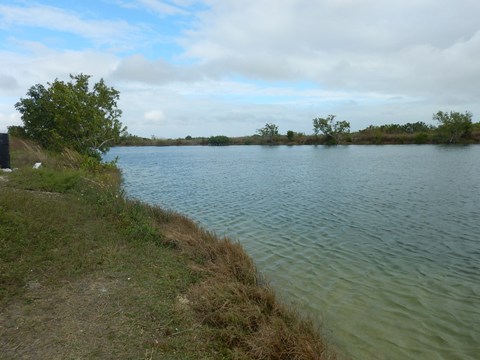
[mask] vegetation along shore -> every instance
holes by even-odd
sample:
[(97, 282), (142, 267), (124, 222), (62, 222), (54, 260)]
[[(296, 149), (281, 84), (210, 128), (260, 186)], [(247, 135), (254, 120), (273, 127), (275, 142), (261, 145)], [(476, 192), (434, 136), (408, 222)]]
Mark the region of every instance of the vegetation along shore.
[(158, 138), (154, 136), (146, 138), (126, 133), (117, 144), (121, 146), (177, 146), (200, 145), (222, 146), (227, 145), (335, 145), (340, 144), (349, 145), (353, 144), (362, 145), (407, 144), (480, 144), (480, 123), (472, 121), (473, 115), (468, 112), (463, 113), (438, 111), (433, 117), (439, 126), (429, 125), (421, 121), (415, 123), (397, 124), (390, 124), (378, 126), (370, 126), (357, 132), (350, 132), (350, 123), (346, 121), (335, 121), (336, 115), (330, 115), (325, 118), (316, 118), (312, 120), (314, 134), (307, 134), (290, 130), (285, 133), (281, 134), (277, 125), (269, 123), (252, 135), (237, 137), (228, 137), (224, 135), (219, 135), (207, 137), (192, 137), (187, 135), (185, 138), (171, 139)]

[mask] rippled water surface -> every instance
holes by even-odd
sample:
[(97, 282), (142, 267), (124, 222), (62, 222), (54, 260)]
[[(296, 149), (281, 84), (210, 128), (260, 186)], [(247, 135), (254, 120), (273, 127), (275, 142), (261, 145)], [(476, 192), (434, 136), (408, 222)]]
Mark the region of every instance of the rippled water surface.
[(117, 156), (124, 175), (126, 191), (130, 196), (187, 214), (218, 234), (231, 236), (241, 242), (263, 272), (286, 301), (293, 301), (310, 314), (323, 321), (334, 344), (352, 359), (480, 359), (480, 147), (405, 146), (291, 147), (232, 146), (228, 147), (169, 147), (115, 148), (108, 154), (109, 158)]

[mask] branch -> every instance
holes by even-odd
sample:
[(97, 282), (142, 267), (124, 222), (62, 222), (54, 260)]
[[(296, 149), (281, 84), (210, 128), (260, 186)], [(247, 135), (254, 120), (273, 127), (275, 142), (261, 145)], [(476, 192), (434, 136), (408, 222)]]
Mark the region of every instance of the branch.
[(109, 138), (111, 139), (104, 140), (100, 145), (95, 148), (98, 149), (100, 148), (108, 142), (112, 141), (115, 139), (113, 138)]

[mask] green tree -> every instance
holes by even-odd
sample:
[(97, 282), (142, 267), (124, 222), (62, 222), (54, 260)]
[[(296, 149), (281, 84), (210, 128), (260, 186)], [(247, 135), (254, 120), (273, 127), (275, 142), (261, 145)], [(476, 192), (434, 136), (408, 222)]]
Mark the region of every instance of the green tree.
[(279, 135), (279, 131), (278, 126), (272, 123), (268, 123), (262, 128), (257, 130), (257, 133), (268, 140), (270, 142)]
[(404, 132), (411, 133), (427, 133), (435, 128), (434, 127), (433, 125), (427, 125), (426, 123), (422, 122), (417, 122), (415, 123), (408, 123), (403, 125), (402, 128)]
[(290, 130), (288, 130), (287, 133), (287, 138), (289, 141), (293, 141), (295, 135), (294, 131)]
[(471, 134), (472, 128), (472, 113), (467, 111), (463, 114), (458, 112), (451, 111), (447, 113), (447, 112), (438, 111), (437, 113), (433, 115), (433, 119), (440, 123), (438, 130), (445, 138), (448, 143), (457, 143), (461, 139), (467, 138)]
[(334, 122), (336, 115), (328, 115), (327, 118), (317, 118), (313, 119), (313, 129), (316, 136), (321, 132), (325, 135), (326, 139), (326, 143), (331, 145), (340, 143), (344, 137), (346, 135), (350, 133), (350, 123), (347, 121), (338, 121)]
[(8, 126), (8, 134), (15, 137), (20, 138), (24, 138), (26, 137), (25, 130), (23, 126), (19, 126), (13, 125), (12, 126)]
[(208, 145), (215, 146), (224, 146), (229, 145), (230, 141), (230, 140), (227, 136), (221, 135), (217, 135), (219, 136), (211, 136), (208, 140)]
[(112, 87), (108, 87), (102, 79), (93, 85), (93, 90), (89, 89), (89, 75), (79, 74), (81, 75), (70, 75), (71, 80), (67, 82), (56, 80), (52, 83), (47, 83), (47, 87), (37, 83), (28, 90), (26, 98), (22, 98), (14, 106), (21, 114), (26, 136), (35, 140), (48, 149), (60, 151), (64, 148), (71, 148), (82, 154), (100, 159), (101, 154), (105, 152), (126, 133), (126, 129), (119, 120), (123, 111), (117, 108), (119, 92)]

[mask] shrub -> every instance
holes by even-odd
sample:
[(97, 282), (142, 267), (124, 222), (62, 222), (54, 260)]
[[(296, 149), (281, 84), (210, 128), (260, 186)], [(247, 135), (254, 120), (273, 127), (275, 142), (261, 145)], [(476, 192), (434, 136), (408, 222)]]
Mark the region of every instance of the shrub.
[(288, 130), (287, 133), (287, 137), (289, 141), (293, 141), (295, 134), (292, 130)]
[(215, 146), (224, 146), (229, 144), (230, 143), (230, 139), (226, 136), (221, 135), (217, 136), (213, 136), (208, 139), (208, 145)]
[(427, 143), (428, 139), (428, 134), (423, 132), (415, 135), (414, 139), (414, 143), (417, 144), (423, 144)]

